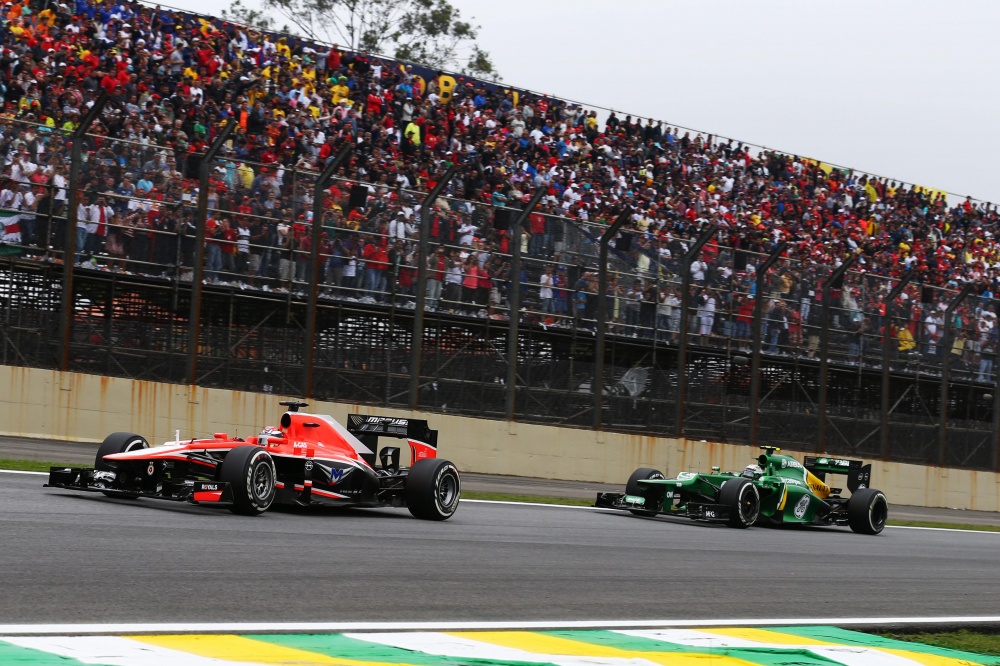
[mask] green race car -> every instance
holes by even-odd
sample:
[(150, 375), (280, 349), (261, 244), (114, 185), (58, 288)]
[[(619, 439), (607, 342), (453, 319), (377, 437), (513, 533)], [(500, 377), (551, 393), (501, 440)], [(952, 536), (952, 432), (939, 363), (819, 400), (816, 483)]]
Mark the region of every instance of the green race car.
[[(624, 493), (599, 493), (595, 506), (628, 511), (639, 516), (682, 516), (697, 520), (727, 523), (730, 527), (745, 528), (757, 523), (786, 524), (845, 525), (858, 533), (876, 535), (884, 529), (889, 511), (885, 494), (869, 487), (872, 466), (861, 461), (825, 456), (807, 456), (803, 464), (774, 447), (761, 447), (764, 451), (754, 464), (747, 466), (742, 473), (722, 472), (715, 466), (709, 474), (686, 472), (679, 473), (676, 478), (666, 479), (659, 470), (639, 467), (629, 478)], [(841, 489), (828, 486), (825, 482), (827, 474), (846, 475), (850, 497), (841, 497)]]

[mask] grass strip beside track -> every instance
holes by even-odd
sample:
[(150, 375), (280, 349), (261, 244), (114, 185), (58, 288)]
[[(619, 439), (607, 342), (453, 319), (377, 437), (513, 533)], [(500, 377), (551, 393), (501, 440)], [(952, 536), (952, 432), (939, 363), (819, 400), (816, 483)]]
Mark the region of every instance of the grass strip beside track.
[(886, 523), (891, 526), (920, 527), (942, 529), (952, 529), (972, 531), (1000, 532), (1000, 526), (988, 525), (971, 525), (933, 521), (894, 520), (890, 520)]
[[(1000, 656), (1000, 637), (995, 632), (983, 633), (965, 629), (959, 631), (903, 633), (898, 631), (878, 633), (882, 636), (902, 641), (915, 642), (951, 649), (993, 656)], [(995, 664), (1000, 665), (1000, 660), (996, 660)]]
[(577, 506), (588, 507), (594, 505), (594, 499), (589, 499), (567, 498), (543, 496), (486, 492), (465, 491), (463, 490), (461, 494), (462, 499), (496, 501), (516, 502), (546, 504), (553, 504), (569, 506)]
[(0, 458), (0, 469), (18, 471), (49, 472), (50, 467), (81, 467), (81, 464), (59, 463), (56, 462), (25, 460)]

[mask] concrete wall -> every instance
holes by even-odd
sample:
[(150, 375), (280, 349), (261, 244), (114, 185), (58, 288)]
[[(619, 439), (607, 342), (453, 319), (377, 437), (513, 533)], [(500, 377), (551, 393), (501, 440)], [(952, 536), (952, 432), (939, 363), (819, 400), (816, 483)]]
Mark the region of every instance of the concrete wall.
[[(111, 431), (139, 432), (154, 444), (172, 440), (178, 428), (182, 437), (203, 436), (218, 432), (248, 436), (279, 420), (281, 396), (167, 384), (0, 365), (0, 434), (77, 441), (100, 441)], [(683, 471), (706, 470), (715, 464), (726, 470), (741, 470), (758, 453), (742, 446), (603, 432), (366, 407), (316, 401), (308, 411), (330, 414), (342, 421), (349, 412), (425, 418), (439, 431), (439, 452), (465, 471), (622, 484), (637, 466), (655, 467), (670, 475)], [(1000, 474), (876, 461), (873, 465), (873, 485), (885, 491), (892, 502), (900, 504), (1000, 511)]]

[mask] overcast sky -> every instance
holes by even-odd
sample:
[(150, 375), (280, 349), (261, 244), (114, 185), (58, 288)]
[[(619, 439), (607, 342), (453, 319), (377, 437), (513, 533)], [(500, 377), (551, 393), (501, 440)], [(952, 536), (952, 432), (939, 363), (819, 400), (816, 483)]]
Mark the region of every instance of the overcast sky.
[[(451, 0), (467, 19), (473, 16), (481, 28), (479, 40), (508, 84), (583, 102), (588, 108), (601, 107), (679, 125), (992, 202), (1000, 202), (1000, 169), (993, 162), (1000, 149), (1000, 76), (999, 2), (992, 0), (957, 0), (947, 3), (913, 0), (635, 0), (617, 3), (592, 0)], [(217, 14), (230, 3), (224, 0), (172, 0), (171, 5)]]

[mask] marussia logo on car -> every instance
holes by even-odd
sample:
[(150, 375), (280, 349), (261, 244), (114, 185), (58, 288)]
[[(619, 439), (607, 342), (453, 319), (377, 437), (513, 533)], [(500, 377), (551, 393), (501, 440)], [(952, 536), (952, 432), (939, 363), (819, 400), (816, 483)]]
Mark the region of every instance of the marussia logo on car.
[(366, 422), (393, 425), (407, 425), (408, 423), (407, 419), (375, 416), (368, 416)]

